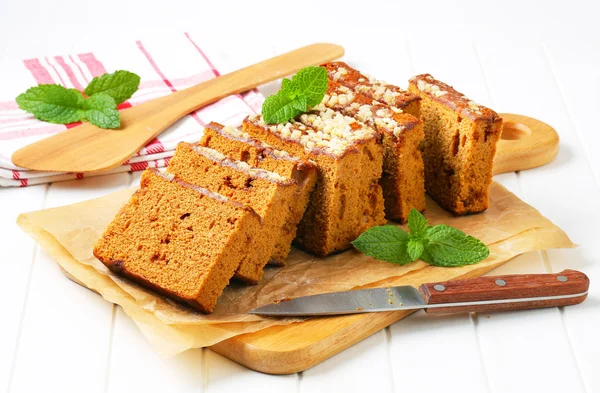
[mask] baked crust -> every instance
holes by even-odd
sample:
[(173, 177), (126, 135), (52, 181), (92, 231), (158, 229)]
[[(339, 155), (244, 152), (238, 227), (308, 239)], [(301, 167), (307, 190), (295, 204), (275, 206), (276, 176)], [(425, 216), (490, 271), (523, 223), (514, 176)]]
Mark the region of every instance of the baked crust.
[(421, 99), (419, 96), (409, 92), (399, 87), (374, 78), (362, 73), (343, 62), (331, 62), (323, 65), (327, 70), (330, 79), (368, 97), (404, 111), (418, 117), (420, 108), (419, 103)]
[(435, 79), (431, 74), (421, 74), (410, 79), (409, 83), (413, 84), (421, 93), (425, 94), (430, 98), (439, 102), (451, 109), (474, 121), (479, 120), (490, 122), (502, 121), (500, 117), (496, 112), (469, 99), (464, 95), (456, 90), (451, 86), (445, 83)]

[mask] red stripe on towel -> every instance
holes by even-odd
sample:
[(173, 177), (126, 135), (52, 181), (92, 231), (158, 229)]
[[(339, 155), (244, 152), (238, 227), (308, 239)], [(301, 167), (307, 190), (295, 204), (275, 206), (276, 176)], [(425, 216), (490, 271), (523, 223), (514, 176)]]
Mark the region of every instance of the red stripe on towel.
[(134, 171), (141, 171), (147, 168), (148, 166), (148, 162), (146, 161), (142, 162), (139, 162), (130, 164), (131, 170)]
[[(197, 50), (209, 66), (216, 77), (220, 76), (220, 74), (213, 64), (202, 50), (193, 40), (187, 32), (185, 34), (186, 37), (190, 42)], [(252, 112), (256, 113), (256, 111), (251, 105), (247, 103), (243, 97), (239, 94), (234, 95), (236, 96), (242, 100), (252, 111)]]
[(93, 53), (84, 53), (78, 55), (79, 59), (84, 63), (93, 77), (100, 76), (107, 73), (102, 63), (98, 61)]
[(79, 81), (71, 68), (64, 60), (62, 56), (55, 56), (54, 58), (56, 62), (60, 65), (67, 75), (71, 83), (74, 87), (80, 91), (84, 91), (84, 88)]
[(43, 135), (56, 133), (60, 131), (64, 130), (64, 126), (60, 125), (50, 125), (48, 126), (40, 127), (38, 128), (24, 129), (0, 133), (0, 140), (10, 140), (27, 137), (39, 135)]
[[(137, 41), (136, 43), (141, 52), (142, 52), (152, 67), (159, 76), (171, 90), (172, 92), (176, 92), (177, 90), (167, 78), (164, 74), (160, 69), (149, 53), (145, 48), (141, 42), (142, 41)], [(198, 116), (195, 112), (189, 114), (202, 126), (206, 125)]]
[[(52, 65), (47, 57), (45, 59), (47, 64), (52, 68), (58, 77), (61, 85), (65, 87), (66, 87), (66, 85), (60, 74), (54, 65)], [(56, 82), (57, 81), (53, 82), (56, 83)]]
[(192, 39), (188, 33), (186, 31), (185, 35), (187, 38), (197, 50), (204, 59), (211, 69), (215, 76), (220, 76), (220, 74), (217, 69), (216, 69), (212, 63), (201, 49)]
[(69, 57), (69, 58), (74, 65), (75, 63), (75, 65), (79, 71), (83, 79), (86, 83), (86, 84), (90, 82), (84, 73), (83, 70), (80, 66), (74, 59), (70, 54)]
[(53, 79), (48, 71), (41, 63), (39, 59), (27, 59), (29, 60), (24, 60), (24, 64), (31, 73), (34, 78), (38, 84), (53, 84), (55, 83)]

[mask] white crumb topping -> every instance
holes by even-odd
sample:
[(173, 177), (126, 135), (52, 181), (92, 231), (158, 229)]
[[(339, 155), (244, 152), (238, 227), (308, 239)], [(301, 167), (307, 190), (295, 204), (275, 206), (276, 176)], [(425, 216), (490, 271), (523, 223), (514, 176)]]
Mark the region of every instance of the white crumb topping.
[(361, 105), (357, 102), (348, 101), (344, 103), (337, 97), (347, 96), (347, 88), (341, 87), (337, 89), (343, 94), (337, 94), (327, 95), (321, 104), (335, 110), (339, 110), (348, 115), (352, 116), (371, 127), (383, 128), (386, 132), (391, 132), (397, 137), (405, 130), (405, 126), (400, 124), (393, 118), (394, 114), (402, 110), (394, 110), (394, 108), (384, 105), (374, 100), (371, 105), (366, 104)]
[(397, 97), (401, 96), (401, 92), (395, 90), (390, 88), (384, 81), (379, 81), (374, 79), (370, 79), (370, 84), (357, 84), (355, 88), (359, 93), (365, 94), (370, 96), (377, 100), (383, 101), (389, 105), (395, 105)]
[(271, 125), (266, 125), (261, 116), (257, 115), (248, 119), (285, 139), (294, 141), (303, 146), (308, 153), (314, 149), (321, 149), (330, 154), (337, 156), (341, 155), (357, 141), (368, 139), (376, 135), (374, 130), (352, 118), (335, 111), (320, 103), (312, 112), (300, 115), (298, 122), (294, 120), (285, 124)]
[(276, 157), (276, 158), (283, 159), (289, 161), (300, 161), (300, 159), (291, 155), (287, 152), (282, 150), (275, 149), (271, 149), (270, 151), (272, 155)]
[(242, 161), (233, 160), (219, 152), (219, 151), (202, 146), (196, 145), (192, 145), (193, 150), (211, 160), (244, 172), (253, 177), (257, 177), (276, 182), (283, 182), (285, 183), (290, 181), (290, 179), (273, 172), (253, 167)]
[(439, 86), (434, 84), (425, 82), (425, 81), (420, 79), (417, 83), (417, 86), (419, 90), (431, 94), (436, 97), (440, 97), (448, 93), (447, 91), (443, 90), (441, 90)]
[(253, 139), (249, 134), (242, 131), (237, 128), (230, 125), (227, 125), (222, 128), (221, 132), (224, 134), (230, 135), (235, 137), (247, 139)]
[[(476, 113), (481, 115), (482, 114), (480, 105), (473, 101), (469, 100), (467, 103), (467, 104), (469, 108), (470, 109)], [(466, 100), (466, 97), (465, 98)]]
[[(205, 188), (181, 181), (179, 184), (181, 184), (185, 187), (192, 189), (207, 196), (211, 197), (222, 202), (227, 202), (230, 200), (223, 195), (212, 191)], [(172, 182), (176, 178), (174, 174), (167, 172), (163, 172), (157, 171), (153, 173), (167, 180)]]
[(340, 78), (341, 77), (348, 74), (348, 70), (347, 69), (343, 67), (339, 67), (332, 77), (334, 81), (338, 81)]
[(451, 92), (453, 92), (451, 100), (466, 105), (465, 111), (479, 115), (483, 115), (482, 109), (485, 108), (475, 102), (470, 100), (465, 96), (455, 91), (450, 87), (442, 83), (442, 87), (439, 86), (437, 81), (430, 75), (424, 75), (421, 80), (415, 77), (410, 80), (411, 84), (416, 82), (417, 88), (421, 91), (426, 92), (436, 97), (441, 97)]
[(237, 140), (243, 141), (247, 143), (251, 143), (263, 148), (268, 149), (268, 153), (274, 157), (278, 159), (282, 159), (287, 161), (291, 161), (298, 162), (300, 159), (297, 157), (291, 156), (288, 152), (276, 149), (266, 143), (254, 138), (249, 134), (233, 126), (228, 125), (223, 127), (220, 131), (221, 133), (230, 137)]

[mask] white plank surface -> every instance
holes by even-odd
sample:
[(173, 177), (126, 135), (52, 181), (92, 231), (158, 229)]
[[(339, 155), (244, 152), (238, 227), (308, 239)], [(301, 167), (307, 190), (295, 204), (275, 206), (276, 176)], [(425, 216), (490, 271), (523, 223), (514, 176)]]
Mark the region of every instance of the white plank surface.
[[(62, 392), (80, 392), (82, 386), (89, 386), (89, 392), (103, 392), (106, 381), (106, 368), (108, 361), (113, 305), (103, 300), (100, 296), (73, 283), (64, 276), (55, 262), (38, 248), (32, 267), (31, 279), (24, 307), (21, 330), (16, 345), (17, 351), (14, 362), (10, 387), (13, 392), (45, 391), (48, 386), (60, 387)], [(44, 208), (52, 207), (81, 201), (100, 196), (128, 185), (130, 180), (129, 173), (104, 177), (98, 177), (53, 184), (49, 187)], [(34, 369), (36, 377), (31, 377)]]
[[(312, 41), (331, 41), (344, 45), (349, 63), (378, 77), (403, 86), (412, 74), (428, 72), (456, 86), (470, 97), (501, 112), (521, 113), (544, 120), (559, 131), (562, 149), (554, 163), (542, 168), (495, 178), (563, 228), (582, 247), (574, 250), (544, 252), (520, 257), (499, 268), (496, 273), (545, 272), (577, 267), (592, 278), (590, 297), (583, 305), (567, 308), (466, 316), (430, 317), (421, 312), (373, 336), (301, 375), (277, 377), (254, 373), (208, 350), (192, 351), (168, 360), (157, 357), (125, 313), (63, 278), (56, 265), (13, 224), (18, 213), (92, 198), (139, 181), (139, 174), (109, 176), (46, 186), (0, 190), (0, 229), (5, 280), (0, 288), (5, 310), (0, 327), (0, 390), (10, 392), (67, 391), (129, 392), (136, 391), (229, 392), (255, 390), (265, 392), (443, 391), (448, 392), (600, 392), (600, 340), (596, 331), (600, 323), (600, 291), (593, 283), (600, 279), (599, 257), (593, 252), (600, 232), (600, 157), (594, 152), (600, 141), (596, 118), (600, 108), (600, 43), (591, 41), (599, 37), (598, 4), (586, 1), (530, 3), (515, 0), (483, 3), (474, 0), (433, 3), (369, 1), (328, 2), (309, 0), (293, 8), (285, 2), (255, 1), (251, 2), (131, 1), (106, 0), (101, 4), (76, 0), (41, 2), (34, 0), (0, 0), (0, 61), (94, 49), (113, 40), (131, 40), (189, 31), (221, 70), (229, 71)], [(0, 74), (0, 86), (12, 91), (15, 83), (2, 84), (8, 76)], [(167, 77), (177, 63), (160, 64)], [(278, 87), (273, 83), (262, 88), (268, 94)], [(356, 27), (357, 14), (366, 19)], [(48, 321), (49, 314), (61, 316)]]

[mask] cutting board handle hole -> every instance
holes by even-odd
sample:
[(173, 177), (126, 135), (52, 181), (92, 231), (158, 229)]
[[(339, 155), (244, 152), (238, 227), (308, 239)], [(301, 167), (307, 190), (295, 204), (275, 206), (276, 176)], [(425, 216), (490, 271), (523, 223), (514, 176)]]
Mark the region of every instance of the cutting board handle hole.
[(514, 121), (509, 121), (504, 123), (503, 130), (501, 135), (501, 139), (508, 140), (517, 140), (531, 135), (531, 129), (527, 126), (521, 123), (513, 122)]

